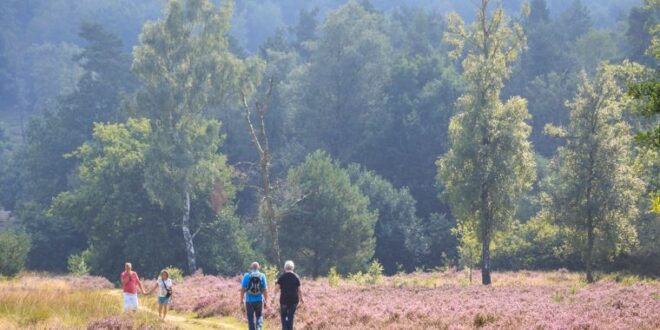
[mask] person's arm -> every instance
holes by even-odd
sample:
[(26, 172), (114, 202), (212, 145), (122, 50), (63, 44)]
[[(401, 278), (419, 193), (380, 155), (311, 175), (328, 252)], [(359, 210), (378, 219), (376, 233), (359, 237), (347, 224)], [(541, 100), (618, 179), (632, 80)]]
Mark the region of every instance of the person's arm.
[(247, 293), (247, 286), (246, 279), (245, 276), (241, 282), (240, 297), (239, 301), (241, 306), (241, 308), (245, 308), (245, 302), (244, 302), (246, 291)]
[(274, 304), (275, 300), (275, 299), (277, 296), (277, 294), (281, 292), (281, 289), (279, 283), (279, 279), (277, 283), (276, 281), (276, 284), (273, 290), (272, 300), (271, 303)]
[(264, 309), (267, 309), (268, 303), (268, 298), (269, 296), (267, 287), (262, 290), (262, 293), (264, 298), (263, 302), (264, 306)]
[(136, 273), (136, 278), (138, 286), (142, 294), (146, 294), (146, 293), (143, 287), (138, 275)]
[(159, 284), (158, 285), (158, 280), (153, 287), (145, 294), (150, 295), (152, 294), (154, 290), (156, 290)]
[(125, 273), (120, 273), (120, 281), (122, 285), (122, 286), (126, 285), (126, 284), (128, 281), (128, 279)]
[(299, 285), (298, 289), (299, 301), (301, 305), (304, 305), (304, 297), (302, 288)]
[(263, 304), (264, 309), (266, 309), (268, 305), (268, 300), (269, 296), (267, 280), (265, 276), (266, 275), (262, 275), (262, 279), (264, 286), (262, 290), (263, 298)]

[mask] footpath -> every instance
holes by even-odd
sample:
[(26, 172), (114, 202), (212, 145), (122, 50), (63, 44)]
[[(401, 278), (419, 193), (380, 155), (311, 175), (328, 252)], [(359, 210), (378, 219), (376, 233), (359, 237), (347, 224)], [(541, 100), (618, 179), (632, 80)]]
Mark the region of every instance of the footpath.
[[(185, 330), (211, 330), (215, 329), (232, 330), (243, 330), (245, 327), (238, 321), (230, 317), (224, 318), (208, 317), (210, 318), (198, 318), (193, 314), (180, 313), (170, 310), (166, 317), (165, 322)], [(158, 311), (140, 303), (139, 310), (148, 313), (158, 317)], [(114, 290), (109, 294), (120, 296), (121, 292), (118, 290)], [(151, 297), (141, 299), (151, 299)]]

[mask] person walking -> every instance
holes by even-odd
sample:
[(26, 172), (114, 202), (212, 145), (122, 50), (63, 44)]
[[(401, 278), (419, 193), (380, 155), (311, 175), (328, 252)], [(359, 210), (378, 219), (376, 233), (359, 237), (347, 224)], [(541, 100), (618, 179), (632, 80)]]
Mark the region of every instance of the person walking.
[(268, 295), (267, 280), (265, 275), (259, 271), (260, 267), (259, 262), (252, 262), (250, 269), (244, 276), (241, 284), (240, 297), (240, 302), (241, 308), (244, 308), (246, 312), (248, 322), (249, 330), (261, 330), (263, 326), (263, 312), (267, 307)]
[(169, 272), (164, 269), (161, 273), (157, 281), (148, 294), (151, 294), (154, 290), (158, 289), (158, 296), (157, 300), (160, 319), (164, 321), (166, 317), (173, 292), (173, 285), (172, 281), (169, 277)]
[(120, 275), (120, 279), (122, 287), (123, 295), (124, 308), (124, 312), (133, 311), (138, 310), (138, 287), (141, 293), (145, 294), (142, 284), (137, 273), (132, 270), (132, 264), (129, 262), (125, 262), (125, 270)]
[(295, 265), (293, 261), (289, 260), (284, 263), (284, 273), (277, 279), (275, 292), (280, 291), (280, 312), (282, 327), (283, 330), (293, 330), (294, 326), (294, 317), (299, 304), (301, 307), (304, 303), (304, 299), (301, 287), (301, 282), (299, 276), (294, 271)]

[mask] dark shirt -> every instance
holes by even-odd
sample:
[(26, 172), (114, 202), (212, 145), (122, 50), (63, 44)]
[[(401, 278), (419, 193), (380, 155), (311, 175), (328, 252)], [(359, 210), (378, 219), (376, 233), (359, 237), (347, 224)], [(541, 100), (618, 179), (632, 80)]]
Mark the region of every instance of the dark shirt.
[(292, 272), (286, 272), (279, 277), (276, 283), (280, 286), (281, 291), (280, 298), (280, 305), (286, 305), (297, 304), (299, 301), (299, 297), (298, 290), (301, 285), (298, 275)]

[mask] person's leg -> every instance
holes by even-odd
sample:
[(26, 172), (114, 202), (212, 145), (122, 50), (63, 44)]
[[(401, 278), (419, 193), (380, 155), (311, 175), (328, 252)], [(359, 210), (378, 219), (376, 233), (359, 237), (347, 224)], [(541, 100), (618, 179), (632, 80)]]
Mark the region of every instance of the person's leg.
[(128, 312), (129, 308), (129, 299), (127, 293), (123, 292), (125, 293), (122, 293), (123, 299), (123, 309), (124, 313)]
[(280, 307), (280, 312), (282, 328), (284, 330), (288, 329), (288, 321), (287, 317), (288, 311), (287, 305), (281, 304)]
[(263, 302), (258, 302), (260, 303), (255, 303), (254, 310), (255, 310), (256, 324), (256, 330), (261, 330), (263, 326), (263, 314), (262, 316), (263, 308)]
[(164, 306), (163, 311), (163, 320), (165, 320), (168, 312), (169, 306), (170, 301), (169, 300), (162, 306)]
[(293, 304), (289, 306), (287, 315), (288, 321), (288, 329), (286, 330), (293, 330), (294, 326), (294, 318), (297, 307), (297, 304)]
[(138, 309), (138, 305), (137, 294), (134, 294), (124, 293), (124, 310), (127, 311), (133, 312), (137, 310)]
[(164, 304), (159, 301), (158, 307), (158, 311), (159, 317), (162, 321), (163, 318), (163, 310)]
[(245, 303), (248, 323), (249, 330), (255, 330), (255, 322), (254, 318), (255, 314), (254, 305), (253, 303)]

